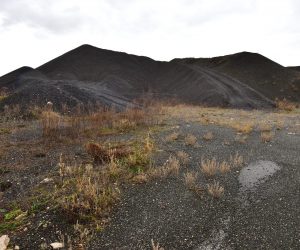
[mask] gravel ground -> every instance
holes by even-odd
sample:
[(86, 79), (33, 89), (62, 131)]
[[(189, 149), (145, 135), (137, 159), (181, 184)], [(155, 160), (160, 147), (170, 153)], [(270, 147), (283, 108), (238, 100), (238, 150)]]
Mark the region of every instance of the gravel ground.
[[(86, 249), (151, 249), (151, 238), (166, 249), (300, 249), (300, 198), (300, 133), (290, 133), (288, 128), (276, 131), (273, 140), (269, 143), (261, 143), (259, 131), (253, 131), (244, 144), (235, 140), (236, 133), (233, 129), (212, 125), (201, 125), (195, 122), (188, 123), (181, 120), (172, 121), (165, 127), (172, 130), (164, 129), (154, 136), (159, 151), (156, 161), (159, 166), (172, 154), (182, 150), (190, 155), (190, 161), (187, 166), (183, 166), (179, 175), (151, 181), (145, 184), (127, 185), (122, 192), (121, 200), (114, 209), (108, 226), (102, 231), (95, 234)], [(11, 154), (0, 161), (2, 165), (10, 164), (18, 158), (17, 162), (26, 160), (27, 167), (10, 171), (1, 175), (1, 181), (9, 179), (13, 185), (5, 191), (3, 199), (4, 203), (26, 195), (32, 187), (51, 174), (55, 169), (60, 152), (67, 152), (75, 156), (85, 153), (80, 145), (50, 145), (45, 157), (37, 157), (39, 134), (28, 129), (24, 130), (10, 135), (10, 143), (22, 143)], [(38, 249), (43, 242), (49, 243), (61, 240), (61, 235), (72, 234), (72, 228), (68, 228), (62, 214), (54, 210), (47, 210), (37, 214), (24, 230), (10, 235), (12, 244), (18, 245), (23, 249)], [(183, 174), (190, 170), (199, 170), (199, 163), (202, 158), (215, 158), (219, 161), (227, 160), (237, 152), (244, 158), (245, 163), (243, 167), (234, 169), (225, 175), (219, 174), (213, 178), (206, 178), (200, 171), (197, 181), (198, 185), (206, 189), (208, 184), (217, 181), (225, 188), (225, 194), (219, 199), (214, 199), (205, 191), (200, 195), (188, 189), (184, 182)], [(187, 134), (194, 134), (198, 138), (197, 146), (185, 146), (184, 139)], [(135, 135), (125, 134), (112, 137), (104, 137), (103, 140), (127, 140)], [(166, 142), (165, 138), (172, 131), (178, 131), (180, 135), (177, 141)], [(31, 152), (22, 144), (34, 139), (37, 140), (37, 148)], [(213, 132), (213, 138), (210, 142), (202, 139), (206, 132)]]
[[(213, 199), (205, 193), (202, 198), (186, 188), (184, 184), (182, 174), (178, 177), (148, 183), (144, 185), (132, 186), (125, 191), (121, 202), (114, 212), (111, 224), (102, 232), (96, 235), (88, 249), (151, 249), (151, 238), (166, 249), (299, 249), (300, 245), (300, 155), (300, 134), (289, 135), (286, 130), (277, 131), (273, 141), (269, 143), (261, 143), (260, 134), (257, 130), (251, 133), (245, 145), (234, 140), (235, 134), (232, 130), (216, 126), (205, 126), (194, 123), (189, 124), (179, 123), (178, 131), (183, 135), (190, 133), (198, 138), (198, 147), (185, 146), (182, 137), (177, 141), (167, 143), (160, 139), (164, 151), (171, 152), (182, 150), (189, 153), (192, 159), (186, 169), (197, 169), (201, 157), (215, 157), (219, 160), (228, 160), (230, 154), (237, 152), (244, 157), (246, 163), (244, 167), (225, 175), (215, 177), (225, 188), (225, 195), (220, 199)], [(213, 140), (207, 142), (200, 138), (208, 131), (213, 132), (214, 136)], [(200, 175), (197, 182), (204, 187), (213, 180), (208, 180)], [(252, 185), (248, 185), (246, 180), (252, 180)], [(223, 141), (228, 141), (231, 145), (226, 145)]]

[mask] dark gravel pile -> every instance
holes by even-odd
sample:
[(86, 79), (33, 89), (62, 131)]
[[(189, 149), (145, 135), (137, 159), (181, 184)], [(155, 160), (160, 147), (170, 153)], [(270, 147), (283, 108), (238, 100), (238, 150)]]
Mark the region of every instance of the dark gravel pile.
[[(264, 91), (260, 88), (241, 79), (232, 77), (207, 68), (183, 63), (176, 61), (167, 62), (155, 61), (149, 58), (101, 49), (88, 45), (83, 45), (70, 51), (35, 69), (25, 67), (10, 73), (0, 78), (0, 88), (7, 87), (11, 95), (0, 102), (0, 106), (18, 104), (22, 106), (30, 105), (44, 105), (48, 101), (52, 101), (58, 109), (63, 104), (74, 106), (79, 103), (85, 104), (98, 102), (105, 105), (113, 105), (117, 107), (123, 107), (127, 105), (134, 99), (150, 94), (159, 99), (175, 99), (179, 102), (231, 107), (254, 108), (272, 108), (272, 101), (265, 92), (272, 91), (268, 88)], [(247, 63), (243, 67), (247, 68)], [(261, 68), (261, 64), (256, 67)], [(274, 89), (274, 94), (278, 93)]]

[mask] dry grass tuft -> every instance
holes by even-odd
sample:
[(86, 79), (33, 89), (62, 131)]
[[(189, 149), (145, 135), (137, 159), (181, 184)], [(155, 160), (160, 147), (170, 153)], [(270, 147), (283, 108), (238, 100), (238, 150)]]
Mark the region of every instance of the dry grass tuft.
[(178, 151), (176, 154), (178, 158), (183, 165), (187, 165), (189, 163), (190, 159), (189, 155), (185, 152), (183, 151)]
[(187, 187), (192, 190), (196, 187), (196, 182), (198, 175), (198, 173), (194, 171), (190, 171), (192, 172), (188, 172), (184, 174), (184, 180)]
[(148, 177), (145, 173), (141, 173), (137, 175), (132, 178), (132, 181), (135, 183), (139, 184), (146, 183), (148, 181)]
[(239, 134), (235, 137), (235, 141), (241, 143), (241, 144), (245, 144), (247, 142), (248, 136), (246, 135), (239, 135)]
[(239, 123), (241, 124), (237, 124), (233, 125), (233, 128), (237, 130), (237, 132), (244, 134), (248, 134), (252, 132), (253, 131), (253, 127), (254, 125), (250, 123)]
[(165, 140), (168, 142), (172, 142), (173, 141), (178, 140), (180, 134), (178, 132), (174, 132), (172, 133), (168, 135), (167, 135)]
[[(68, 217), (78, 220), (87, 216), (93, 216), (100, 217), (106, 214), (111, 208), (114, 203), (118, 200), (120, 192), (118, 188), (111, 180), (109, 173), (106, 169), (95, 171), (91, 165), (83, 166), (68, 166), (60, 161), (60, 173), (63, 174), (61, 189), (56, 191), (59, 198), (59, 203), (66, 213)], [(65, 169), (61, 170), (62, 165)]]
[(159, 178), (164, 178), (173, 175), (178, 175), (179, 173), (180, 168), (180, 164), (179, 160), (175, 157), (171, 155), (162, 167), (158, 167), (150, 169), (148, 172), (148, 176), (150, 177)]
[(262, 132), (268, 132), (272, 131), (272, 125), (267, 123), (263, 123), (259, 125), (259, 130)]
[(164, 250), (164, 248), (160, 247), (159, 243), (156, 244), (152, 238), (151, 240), (151, 244), (152, 250)]
[(221, 174), (225, 174), (229, 172), (231, 170), (231, 166), (228, 162), (224, 161), (222, 162), (221, 162), (219, 166), (219, 170)]
[(274, 134), (270, 131), (266, 132), (261, 132), (261, 136), (259, 137), (261, 137), (261, 141), (264, 143), (270, 142), (273, 138), (274, 136)]
[(208, 184), (208, 192), (211, 196), (215, 198), (220, 198), (224, 193), (224, 189), (225, 191), (224, 187), (219, 184), (220, 183), (216, 181), (215, 180), (213, 184)]
[(207, 141), (211, 140), (215, 137), (214, 136), (212, 132), (206, 132), (208, 133), (204, 134), (203, 139)]
[(60, 126), (62, 121), (62, 120), (61, 116), (57, 113), (52, 111), (43, 111), (41, 115), (41, 123), (43, 134), (43, 136), (50, 137), (59, 135)]
[(218, 164), (215, 158), (212, 159), (208, 159), (204, 160), (203, 159), (201, 160), (200, 169), (206, 176), (210, 177), (215, 176), (218, 170)]
[(189, 146), (195, 146), (197, 142), (197, 138), (193, 135), (192, 134), (188, 134), (185, 138), (185, 144)]
[(237, 151), (234, 156), (230, 155), (230, 162), (233, 167), (241, 167), (244, 163), (244, 161), (243, 156), (239, 155), (239, 154)]
[(287, 111), (289, 112), (295, 110), (297, 107), (297, 105), (291, 102), (284, 98), (284, 99), (281, 100), (277, 99), (275, 101), (276, 108), (283, 111)]
[(109, 162), (112, 157), (117, 159), (122, 158), (127, 156), (132, 152), (126, 148), (125, 147), (124, 145), (121, 145), (110, 148), (106, 148), (102, 146), (99, 144), (90, 142), (85, 145), (86, 150), (88, 154), (92, 156), (95, 162), (99, 162), (103, 163), (105, 162)]

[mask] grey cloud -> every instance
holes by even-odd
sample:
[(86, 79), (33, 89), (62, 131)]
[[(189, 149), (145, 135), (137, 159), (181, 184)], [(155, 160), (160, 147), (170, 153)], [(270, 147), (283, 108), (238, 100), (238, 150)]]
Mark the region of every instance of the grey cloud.
[(79, 12), (79, 8), (75, 7), (62, 9), (58, 8), (53, 1), (40, 1), (18, 0), (1, 0), (0, 7), (0, 13), (3, 17), (2, 22), (2, 27), (9, 28), (14, 25), (20, 24), (24, 24), (29, 26), (35, 28), (56, 33), (56, 32), (60, 33), (69, 31), (74, 29), (79, 26), (81, 22), (81, 18)]

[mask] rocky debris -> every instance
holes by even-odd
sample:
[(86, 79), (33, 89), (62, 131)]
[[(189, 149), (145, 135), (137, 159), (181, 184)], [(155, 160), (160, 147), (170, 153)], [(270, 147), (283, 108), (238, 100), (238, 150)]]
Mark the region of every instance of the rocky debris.
[(53, 249), (60, 249), (64, 247), (64, 244), (59, 242), (53, 242), (55, 243), (51, 243), (50, 245), (52, 248)]
[(7, 236), (9, 235), (2, 235), (0, 238), (0, 250), (6, 250), (10, 240), (11, 239)]
[(40, 182), (41, 184), (53, 182), (53, 179), (51, 178), (46, 178)]

